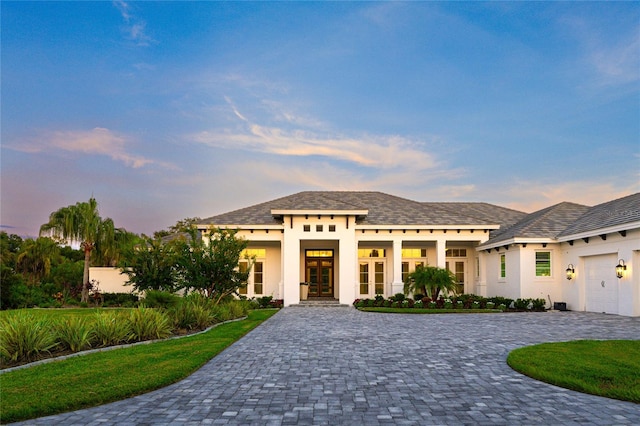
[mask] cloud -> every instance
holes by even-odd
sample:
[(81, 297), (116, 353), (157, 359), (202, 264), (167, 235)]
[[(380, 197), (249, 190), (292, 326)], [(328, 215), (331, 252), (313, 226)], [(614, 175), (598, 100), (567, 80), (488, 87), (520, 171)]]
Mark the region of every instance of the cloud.
[(121, 0), (117, 0), (112, 3), (117, 8), (126, 24), (123, 31), (128, 39), (134, 41), (139, 46), (146, 46), (155, 41), (152, 37), (147, 34), (146, 29), (146, 22), (136, 18), (133, 14), (130, 3)]
[(19, 145), (9, 146), (15, 150), (30, 153), (36, 153), (54, 150), (60, 150), (91, 155), (102, 155), (123, 163), (131, 168), (139, 168), (153, 164), (173, 169), (176, 167), (168, 163), (158, 162), (144, 157), (129, 153), (126, 146), (131, 141), (127, 138), (114, 133), (108, 129), (97, 127), (91, 130), (77, 130), (55, 131), (43, 133), (36, 139), (22, 141)]
[(530, 180), (528, 181), (519, 181), (502, 189), (498, 203), (515, 209), (527, 212), (533, 212), (556, 204), (565, 201), (591, 206), (629, 195), (636, 192), (640, 191), (640, 184), (633, 182), (624, 187), (612, 182), (590, 181), (573, 181), (557, 183)]
[(431, 169), (440, 166), (432, 155), (418, 148), (418, 142), (399, 136), (362, 135), (355, 137), (336, 135), (321, 135), (315, 131), (264, 126), (252, 123), (235, 107), (229, 99), (225, 98), (232, 108), (235, 115), (246, 124), (242, 129), (235, 131), (203, 131), (188, 137), (195, 142), (218, 148), (243, 150), (292, 157), (311, 157), (318, 156), (347, 162), (363, 167), (389, 169), (403, 167), (409, 167), (421, 169)]

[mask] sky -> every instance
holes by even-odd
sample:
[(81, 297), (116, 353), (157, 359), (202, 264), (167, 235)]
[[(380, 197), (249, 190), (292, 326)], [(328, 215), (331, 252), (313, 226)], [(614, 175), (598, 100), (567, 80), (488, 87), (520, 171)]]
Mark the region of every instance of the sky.
[(113, 219), (117, 227), (149, 235), (187, 217), (204, 218), (306, 190), (356, 190), (379, 191), (419, 201), (481, 201), (530, 212), (564, 201), (594, 205), (640, 191), (640, 2), (14, 2), (1, 1), (1, 142), (0, 231), (33, 237), (54, 210), (96, 197), (101, 215)]

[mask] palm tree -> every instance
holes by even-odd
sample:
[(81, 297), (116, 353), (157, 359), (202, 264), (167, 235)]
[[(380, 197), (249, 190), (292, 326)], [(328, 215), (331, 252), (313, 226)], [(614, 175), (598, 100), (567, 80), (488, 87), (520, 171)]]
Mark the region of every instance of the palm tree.
[(103, 251), (110, 251), (115, 243), (115, 229), (113, 221), (109, 218), (103, 220), (100, 216), (97, 207), (97, 202), (92, 196), (88, 202), (79, 202), (74, 205), (61, 208), (50, 215), (49, 222), (41, 226), (40, 235), (46, 234), (56, 238), (61, 239), (67, 243), (80, 243), (80, 247), (84, 253), (84, 260), (83, 283), (81, 301), (88, 302), (89, 270), (92, 252), (98, 247)]
[(450, 271), (446, 269), (432, 266), (424, 266), (418, 265), (415, 270), (409, 274), (405, 286), (405, 294), (421, 292), (433, 300), (437, 299), (441, 292), (456, 293), (457, 289), (457, 280), (454, 274)]
[(34, 240), (30, 239), (25, 240), (19, 253), (16, 258), (16, 270), (25, 274), (29, 277), (30, 282), (35, 285), (50, 274), (51, 270), (52, 262), (56, 260), (59, 256), (60, 250), (57, 244), (50, 238), (40, 237)]

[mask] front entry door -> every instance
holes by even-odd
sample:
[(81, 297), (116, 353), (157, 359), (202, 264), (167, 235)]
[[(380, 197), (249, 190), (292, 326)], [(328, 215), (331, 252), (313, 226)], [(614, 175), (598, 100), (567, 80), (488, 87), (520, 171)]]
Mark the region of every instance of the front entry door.
[(333, 258), (308, 258), (306, 260), (306, 282), (309, 283), (309, 297), (334, 297), (333, 270)]

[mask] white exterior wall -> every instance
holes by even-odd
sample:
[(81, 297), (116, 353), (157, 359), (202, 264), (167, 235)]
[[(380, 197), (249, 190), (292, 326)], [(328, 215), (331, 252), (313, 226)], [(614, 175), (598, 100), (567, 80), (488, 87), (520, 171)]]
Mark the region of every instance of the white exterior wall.
[[(570, 262), (575, 268), (575, 278), (569, 281), (565, 277), (562, 281), (562, 297), (569, 310), (582, 311), (587, 310), (586, 297), (587, 292), (585, 272), (585, 264), (592, 256), (609, 255), (616, 258), (616, 262), (611, 265), (610, 274), (601, 278), (609, 284), (614, 283), (617, 287), (617, 314), (628, 316), (640, 316), (640, 229), (628, 231), (625, 238), (618, 233), (607, 234), (605, 240), (598, 236), (590, 237), (588, 244), (581, 239), (575, 240), (572, 247), (569, 243), (562, 243), (561, 247), (564, 257), (564, 270)], [(623, 259), (627, 267), (624, 277), (619, 280), (615, 275), (615, 267), (619, 259)]]
[(129, 279), (128, 275), (122, 273), (120, 268), (108, 267), (90, 267), (89, 274), (89, 281), (95, 281), (98, 285), (99, 289), (101, 293), (131, 293), (133, 289), (132, 285), (126, 286), (124, 285)]

